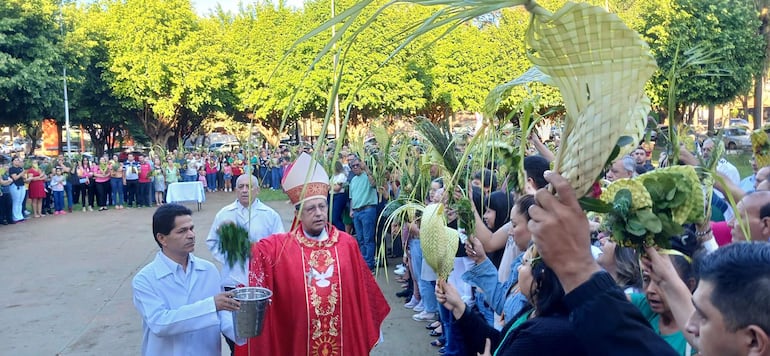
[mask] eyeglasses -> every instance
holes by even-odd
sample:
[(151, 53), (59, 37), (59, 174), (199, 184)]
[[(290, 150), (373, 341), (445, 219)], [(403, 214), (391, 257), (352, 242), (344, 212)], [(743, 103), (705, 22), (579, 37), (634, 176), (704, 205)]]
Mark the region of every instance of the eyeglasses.
[(358, 168), (361, 166), (358, 164), (353, 164), (355, 165), (351, 165), (351, 168)]

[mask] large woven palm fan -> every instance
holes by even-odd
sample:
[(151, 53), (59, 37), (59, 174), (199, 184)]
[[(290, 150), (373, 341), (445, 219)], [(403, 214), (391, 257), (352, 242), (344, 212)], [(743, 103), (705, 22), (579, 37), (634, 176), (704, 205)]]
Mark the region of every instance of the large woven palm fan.
[(647, 45), (637, 33), (627, 27), (617, 16), (597, 7), (586, 4), (568, 3), (552, 15), (537, 11), (527, 34), (527, 40), (532, 49), (529, 59), (559, 88), (564, 99), (566, 114), (564, 133), (554, 168), (565, 176), (580, 196), (586, 193), (599, 175), (619, 139), (623, 136), (629, 136), (636, 143), (641, 138), (650, 104), (644, 93), (644, 85), (656, 69), (656, 64)]

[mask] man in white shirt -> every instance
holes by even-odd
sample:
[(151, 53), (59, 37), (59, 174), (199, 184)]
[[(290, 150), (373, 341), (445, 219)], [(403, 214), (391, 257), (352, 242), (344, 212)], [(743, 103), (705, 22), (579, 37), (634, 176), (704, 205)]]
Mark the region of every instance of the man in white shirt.
[(186, 163), (187, 167), (185, 170), (185, 182), (192, 182), (198, 180), (198, 170), (200, 167), (200, 163), (191, 153), (187, 153), (187, 159)]
[[(717, 172), (718, 172), (726, 176), (736, 185), (740, 185), (741, 183), (740, 173), (735, 166), (722, 157), (718, 157), (719, 160), (717, 164)], [(710, 156), (715, 144), (711, 138), (704, 140), (702, 147), (702, 154), (705, 159), (708, 159)]]
[[(190, 210), (183, 206), (175, 204), (166, 204), (156, 210), (153, 216), (153, 232), (156, 243), (161, 247), (154, 260), (139, 271), (132, 281), (134, 304), (143, 320), (143, 332), (142, 355), (221, 355), (221, 332), (234, 339), (234, 331), (231, 311), (238, 310), (240, 306), (230, 292), (221, 292), (218, 271), (212, 263), (194, 256), (195, 234)], [(239, 339), (238, 344), (244, 344), (246, 339)]]
[[(260, 192), (260, 186), (257, 178), (250, 174), (244, 174), (238, 177), (234, 190), (236, 194), (236, 201), (222, 208), (215, 217), (206, 241), (208, 247), (215, 259), (222, 264), (221, 284), (226, 291), (242, 286), (248, 285), (248, 267), (249, 261), (245, 261), (241, 264), (230, 267), (226, 262), (226, 258), (219, 248), (220, 237), (218, 233), (219, 227), (225, 223), (233, 222), (249, 231), (249, 241), (255, 242), (273, 234), (285, 232), (281, 217), (277, 212), (263, 203), (257, 198)], [(231, 338), (227, 343), (232, 347)]]

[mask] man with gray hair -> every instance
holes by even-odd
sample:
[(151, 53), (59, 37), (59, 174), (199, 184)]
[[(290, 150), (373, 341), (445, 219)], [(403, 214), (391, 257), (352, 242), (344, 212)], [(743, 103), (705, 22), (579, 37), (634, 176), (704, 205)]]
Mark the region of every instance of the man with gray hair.
[[(717, 164), (717, 172), (718, 172), (726, 176), (736, 185), (740, 185), (741, 177), (740, 179), (740, 174), (736, 167), (725, 159), (724, 157), (718, 157), (719, 160)], [(703, 142), (701, 150), (702, 150), (702, 155), (705, 159), (709, 159), (714, 148), (715, 144), (712, 138), (708, 138)]]
[[(232, 188), (236, 193), (236, 200), (221, 209), (215, 217), (207, 238), (206, 243), (214, 258), (222, 264), (221, 278), (221, 284), (225, 291), (229, 291), (235, 288), (248, 285), (248, 261), (244, 261), (238, 265), (230, 266), (226, 261), (226, 257), (219, 248), (220, 243), (219, 228), (226, 223), (233, 223), (249, 231), (249, 241), (256, 242), (273, 234), (284, 232), (283, 220), (277, 212), (259, 200), (260, 187), (258, 179), (250, 174), (243, 174), (237, 178), (235, 187)], [(229, 336), (226, 340), (231, 349), (231, 354), (235, 348), (232, 340)]]
[(606, 173), (605, 178), (611, 182), (623, 178), (631, 178), (637, 176), (636, 169), (636, 162), (634, 158), (628, 155), (626, 155), (618, 159), (614, 162), (610, 168)]

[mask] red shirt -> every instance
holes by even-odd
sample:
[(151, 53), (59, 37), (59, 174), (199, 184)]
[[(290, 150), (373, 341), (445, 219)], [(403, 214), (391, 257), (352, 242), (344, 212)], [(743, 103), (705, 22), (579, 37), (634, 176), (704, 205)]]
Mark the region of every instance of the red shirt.
[(145, 163), (141, 163), (140, 166), (140, 170), (138, 176), (138, 182), (141, 183), (147, 183), (151, 182), (151, 178), (149, 177), (148, 176), (151, 170), (151, 168), (149, 164)]

